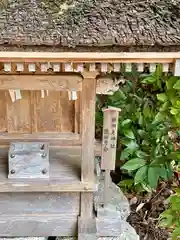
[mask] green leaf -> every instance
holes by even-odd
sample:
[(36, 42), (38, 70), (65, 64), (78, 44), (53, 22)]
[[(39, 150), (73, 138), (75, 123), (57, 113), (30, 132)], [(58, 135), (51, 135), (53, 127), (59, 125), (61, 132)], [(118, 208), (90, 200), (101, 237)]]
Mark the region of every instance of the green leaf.
[(151, 116), (151, 110), (149, 106), (144, 106), (143, 110), (143, 114), (145, 118), (147, 118)]
[(137, 131), (140, 137), (142, 138), (146, 137), (147, 134), (145, 130), (139, 129), (137, 130), (139, 131)]
[(152, 190), (150, 186), (144, 183), (141, 183), (142, 186), (144, 190), (148, 192), (152, 192)]
[(174, 216), (173, 218), (172, 214), (168, 213), (166, 215), (166, 212), (165, 212), (161, 214), (160, 217), (160, 226), (163, 227), (171, 227), (173, 220)]
[(148, 76), (150, 77), (146, 77), (146, 78), (142, 80), (142, 83), (148, 84), (156, 82), (156, 78), (152, 76)]
[(175, 89), (170, 89), (172, 90), (168, 90), (167, 93), (168, 99), (170, 100), (171, 104), (173, 104), (174, 105), (178, 99), (178, 97)]
[(168, 110), (169, 104), (169, 102), (167, 101), (164, 103), (163, 104), (160, 108), (159, 110), (161, 111), (165, 111)]
[(173, 174), (173, 172), (171, 164), (166, 164), (167, 170), (167, 175), (168, 179), (172, 178)]
[(180, 197), (180, 189), (178, 188), (173, 189), (175, 190), (176, 194)]
[(174, 84), (173, 88), (179, 90), (180, 88), (180, 80), (179, 80)]
[(136, 153), (137, 157), (141, 158), (145, 158), (149, 156), (148, 154), (142, 151), (137, 151)]
[(127, 125), (132, 121), (129, 119), (124, 120), (121, 124), (123, 126)]
[(131, 141), (126, 144), (126, 145), (128, 149), (128, 150), (131, 154), (135, 152), (139, 147), (137, 143), (135, 142), (137, 141)]
[[(162, 78), (163, 74), (163, 69), (161, 64), (158, 64), (155, 72), (155, 78), (156, 76), (157, 80), (160, 80)], [(159, 85), (158, 87), (160, 87)]]
[(163, 121), (165, 117), (165, 115), (161, 112), (159, 112), (155, 117), (155, 121), (153, 121), (153, 124), (156, 120), (157, 121), (160, 122), (158, 121)]
[(117, 185), (121, 187), (132, 187), (133, 183), (134, 183), (133, 179), (127, 179), (120, 181)]
[(177, 77), (173, 77), (175, 76), (171, 77), (166, 80), (166, 84), (167, 90), (168, 90), (172, 89), (174, 84), (176, 83), (177, 79)]
[(147, 176), (147, 172), (148, 168), (146, 164), (145, 166), (142, 167), (138, 169), (138, 170), (135, 175), (135, 180), (134, 178), (135, 185), (139, 184), (140, 182), (144, 182), (143, 181), (146, 177)]
[(171, 205), (171, 209), (176, 211), (180, 209), (180, 197), (176, 195), (172, 196), (171, 195), (170, 201)]
[(134, 132), (133, 134), (132, 130), (125, 130), (124, 133), (125, 136), (131, 139), (135, 139)]
[(159, 171), (159, 175), (162, 179), (167, 180), (168, 178), (167, 169), (163, 166), (161, 167), (160, 167)]
[(159, 176), (159, 171), (158, 171), (159, 169), (155, 167), (149, 167), (148, 172), (148, 181), (150, 186), (154, 189), (157, 187)]
[(136, 158), (132, 159), (125, 163), (122, 167), (122, 169), (129, 170), (127, 171), (132, 171), (137, 169), (145, 165), (146, 165), (146, 161), (143, 159), (139, 158)]
[(167, 95), (164, 93), (159, 93), (161, 94), (157, 94), (157, 99), (162, 102), (166, 102), (168, 99)]
[(125, 100), (126, 99), (126, 95), (124, 93), (120, 88), (118, 91), (118, 95), (119, 99)]
[(143, 118), (144, 117), (140, 114), (138, 121), (139, 125), (142, 126), (144, 121)]
[(144, 140), (142, 141), (142, 145), (149, 146), (150, 143), (148, 142), (150, 141)]
[(172, 240), (178, 240), (180, 237), (180, 227), (176, 227), (172, 233)]
[(128, 158), (130, 154), (129, 149), (127, 148), (125, 149), (121, 152), (120, 160), (124, 160)]
[(177, 115), (180, 111), (180, 109), (174, 108), (172, 107), (170, 111), (172, 115)]

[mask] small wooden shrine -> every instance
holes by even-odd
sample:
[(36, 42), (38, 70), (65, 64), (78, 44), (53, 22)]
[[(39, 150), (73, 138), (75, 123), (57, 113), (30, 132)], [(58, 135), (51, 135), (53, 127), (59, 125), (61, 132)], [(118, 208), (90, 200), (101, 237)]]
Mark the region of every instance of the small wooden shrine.
[[(117, 122), (120, 115), (120, 109), (110, 107), (104, 110), (103, 142), (98, 144), (95, 139), (95, 114), (96, 94), (111, 94), (119, 89), (121, 70), (131, 72), (134, 65), (140, 73), (144, 71), (144, 66), (148, 66), (151, 73), (155, 71), (157, 63), (163, 64), (163, 72), (171, 72), (176, 76), (180, 76), (180, 27), (180, 21), (174, 19), (174, 4), (169, 8), (167, 1), (141, 1), (141, 5), (135, 1), (89, 1), (82, 3), (77, 0), (70, 3), (65, 1), (57, 6), (56, 1), (18, 0), (10, 2), (1, 12), (0, 21), (0, 166), (0, 236), (77, 236), (81, 240), (90, 239), (94, 240), (98, 237), (109, 236), (118, 236), (119, 224), (115, 225), (109, 221), (105, 213), (108, 202), (108, 190), (110, 178), (110, 171), (115, 168), (117, 129)], [(105, 187), (104, 194), (99, 203), (104, 212), (100, 219), (94, 209), (94, 194), (97, 190), (97, 180), (95, 170), (95, 156), (101, 156), (101, 168), (105, 173)], [(152, 21), (152, 9), (155, 3), (158, 12), (163, 2), (164, 9), (168, 9), (165, 19), (171, 15), (172, 24), (168, 25), (167, 21), (159, 23), (159, 14)], [(154, 26), (157, 31), (157, 35), (150, 34)], [(180, 12), (179, 5), (176, 5), (176, 12)], [(131, 14), (125, 18), (125, 12)]]

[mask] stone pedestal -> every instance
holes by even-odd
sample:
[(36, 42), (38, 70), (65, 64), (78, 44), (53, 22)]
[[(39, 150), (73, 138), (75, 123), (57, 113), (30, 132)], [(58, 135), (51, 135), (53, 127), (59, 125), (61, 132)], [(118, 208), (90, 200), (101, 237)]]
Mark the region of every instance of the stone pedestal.
[[(96, 158), (96, 172), (98, 184), (98, 192), (95, 192), (94, 197), (94, 208), (96, 216), (97, 236), (97, 240), (139, 240), (139, 237), (133, 227), (126, 221), (128, 216), (130, 215), (130, 210), (129, 203), (127, 199), (118, 186), (116, 186), (111, 180), (109, 187), (109, 201), (107, 205), (103, 207), (104, 185), (104, 175), (100, 168), (99, 162)], [(77, 237), (57, 237), (57, 240), (77, 240)]]

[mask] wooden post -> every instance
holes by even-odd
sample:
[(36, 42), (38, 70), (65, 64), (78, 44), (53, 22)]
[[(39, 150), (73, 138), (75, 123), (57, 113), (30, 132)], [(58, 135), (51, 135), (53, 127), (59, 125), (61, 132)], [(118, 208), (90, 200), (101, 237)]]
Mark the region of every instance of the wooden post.
[(82, 120), (81, 132), (82, 142), (82, 154), (81, 173), (81, 180), (84, 181), (93, 181), (94, 179), (94, 155), (95, 133), (95, 114), (96, 92), (96, 73), (92, 73), (86, 72), (83, 74), (84, 78), (82, 84), (82, 98), (81, 102)]
[[(86, 182), (94, 182), (94, 155), (95, 133), (95, 114), (96, 92), (96, 78), (97, 72), (84, 72), (83, 75), (84, 78), (82, 84), (82, 98), (81, 102), (82, 120), (81, 132), (82, 142), (82, 152), (81, 173), (81, 181)], [(93, 192), (88, 193), (81, 193), (81, 215), (78, 220), (78, 239), (81, 240), (87, 239), (96, 240), (96, 221), (93, 217)]]
[(174, 72), (174, 76), (180, 76), (180, 59), (176, 59), (175, 61)]
[(105, 172), (105, 180), (104, 199), (104, 206), (107, 206), (109, 199), (109, 191), (110, 175), (110, 171), (115, 169), (116, 155), (117, 136), (118, 124), (119, 113), (121, 110), (117, 108), (111, 107), (107, 107), (109, 108), (103, 109), (104, 115), (103, 134), (102, 152), (101, 169), (106, 171)]

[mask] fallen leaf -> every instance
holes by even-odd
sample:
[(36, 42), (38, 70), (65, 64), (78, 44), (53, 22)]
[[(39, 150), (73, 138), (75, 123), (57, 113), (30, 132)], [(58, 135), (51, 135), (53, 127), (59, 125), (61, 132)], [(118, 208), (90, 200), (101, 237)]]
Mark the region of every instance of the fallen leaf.
[(130, 203), (129, 201), (130, 206), (137, 203), (138, 200), (137, 197), (133, 197), (130, 201)]
[(145, 204), (146, 203), (141, 203), (137, 206), (136, 211), (137, 212), (141, 209), (142, 209)]

